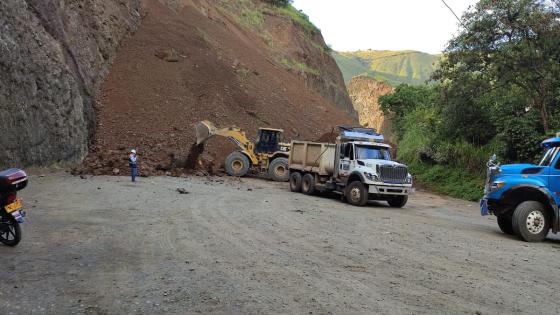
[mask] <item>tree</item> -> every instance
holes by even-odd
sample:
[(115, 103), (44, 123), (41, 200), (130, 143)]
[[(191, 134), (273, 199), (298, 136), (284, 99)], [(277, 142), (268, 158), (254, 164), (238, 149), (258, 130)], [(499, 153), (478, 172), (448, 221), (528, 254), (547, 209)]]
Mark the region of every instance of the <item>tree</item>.
[(437, 86), (428, 85), (414, 86), (402, 84), (397, 87), (393, 93), (381, 96), (379, 100), (382, 110), (387, 114), (394, 114), (394, 127), (393, 129), (396, 135), (400, 137), (404, 131), (404, 127), (403, 125), (405, 116), (416, 108), (419, 107), (435, 107), (439, 100), (439, 94), (437, 90)]
[[(560, 8), (559, 1), (529, 0), (481, 0), (476, 6), (465, 14), (462, 19), (463, 28), (459, 35), (450, 41), (444, 53), (445, 57), (433, 78), (442, 82), (443, 90), (446, 99), (449, 103), (453, 113), (459, 117), (475, 115), (465, 122), (467, 126), (477, 119), (477, 112), (484, 114), (488, 109), (488, 93), (498, 96), (515, 87), (522, 90), (527, 100), (526, 108), (536, 110), (539, 114), (541, 127), (544, 133), (549, 133), (551, 121), (551, 113), (558, 102), (558, 93), (560, 89)], [(462, 108), (461, 103), (468, 106)]]

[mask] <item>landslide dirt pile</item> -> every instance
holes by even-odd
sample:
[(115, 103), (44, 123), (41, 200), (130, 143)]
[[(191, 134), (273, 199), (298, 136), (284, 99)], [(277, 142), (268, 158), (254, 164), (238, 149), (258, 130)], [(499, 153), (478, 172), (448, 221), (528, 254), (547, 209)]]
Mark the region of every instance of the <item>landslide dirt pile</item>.
[[(195, 139), (193, 123), (207, 118), (220, 127), (235, 125), (245, 130), (250, 137), (255, 136), (258, 127), (284, 128), (286, 139), (315, 139), (338, 124), (356, 124), (354, 120), (321, 94), (306, 86), (299, 74), (287, 70), (276, 58), (277, 54), (259, 32), (243, 24), (213, 1), (179, 1), (173, 3), (153, 0), (144, 2), (144, 18), (136, 33), (124, 42), (97, 97), (97, 132), (89, 156), (85, 159), (83, 168), (75, 171), (99, 174), (122, 173), (127, 167), (126, 154), (132, 147), (139, 151), (139, 172), (146, 175), (168, 173), (176, 176), (188, 170), (193, 158), (188, 156)], [(204, 152), (197, 152), (202, 156), (195, 164), (200, 168), (216, 170), (233, 147), (224, 139), (214, 138), (209, 141)]]
[(378, 81), (368, 76), (356, 76), (350, 80), (348, 87), (348, 91), (352, 100), (354, 108), (357, 112), (359, 116), (359, 121), (361, 125), (377, 129), (377, 131), (383, 134), (388, 142), (391, 140), (391, 119), (384, 114), (379, 103), (379, 97), (390, 93), (394, 90), (392, 87), (383, 82)]
[(78, 161), (86, 154), (88, 141), (93, 135), (95, 125), (94, 96), (99, 83), (103, 78), (121, 40), (135, 29), (140, 19), (139, 0), (125, 0), (117, 1), (95, 0), (84, 1), (72, 0), (61, 1), (51, 0), (1, 0), (0, 5), (0, 129), (0, 167), (50, 164), (62, 161)]

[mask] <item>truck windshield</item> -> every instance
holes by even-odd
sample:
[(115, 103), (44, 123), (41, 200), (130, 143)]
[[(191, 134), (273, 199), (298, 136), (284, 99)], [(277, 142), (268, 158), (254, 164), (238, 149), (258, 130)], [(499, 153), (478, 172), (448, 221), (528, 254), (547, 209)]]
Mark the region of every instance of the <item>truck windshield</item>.
[(554, 159), (557, 154), (559, 149), (558, 147), (554, 147), (547, 150), (544, 154), (544, 155), (539, 164), (539, 166), (549, 166)]
[(356, 159), (374, 159), (387, 160), (391, 160), (391, 157), (389, 149), (385, 147), (381, 147), (361, 145), (356, 145)]

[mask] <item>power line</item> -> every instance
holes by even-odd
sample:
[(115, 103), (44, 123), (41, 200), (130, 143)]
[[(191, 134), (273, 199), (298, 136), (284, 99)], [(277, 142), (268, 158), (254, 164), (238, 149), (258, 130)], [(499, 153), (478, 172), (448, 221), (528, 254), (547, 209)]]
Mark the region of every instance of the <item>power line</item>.
[(447, 4), (445, 0), (441, 0), (443, 3), (451, 12), (459, 22), (462, 26), (463, 24), (461, 20), (451, 7)]

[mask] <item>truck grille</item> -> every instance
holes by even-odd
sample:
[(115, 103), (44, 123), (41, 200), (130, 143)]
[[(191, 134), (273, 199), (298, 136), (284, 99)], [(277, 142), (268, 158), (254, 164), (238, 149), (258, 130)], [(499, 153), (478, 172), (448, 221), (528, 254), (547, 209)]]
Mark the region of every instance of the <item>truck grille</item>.
[(380, 178), (383, 182), (396, 183), (405, 183), (408, 173), (407, 167), (403, 166), (382, 165), (379, 170)]

